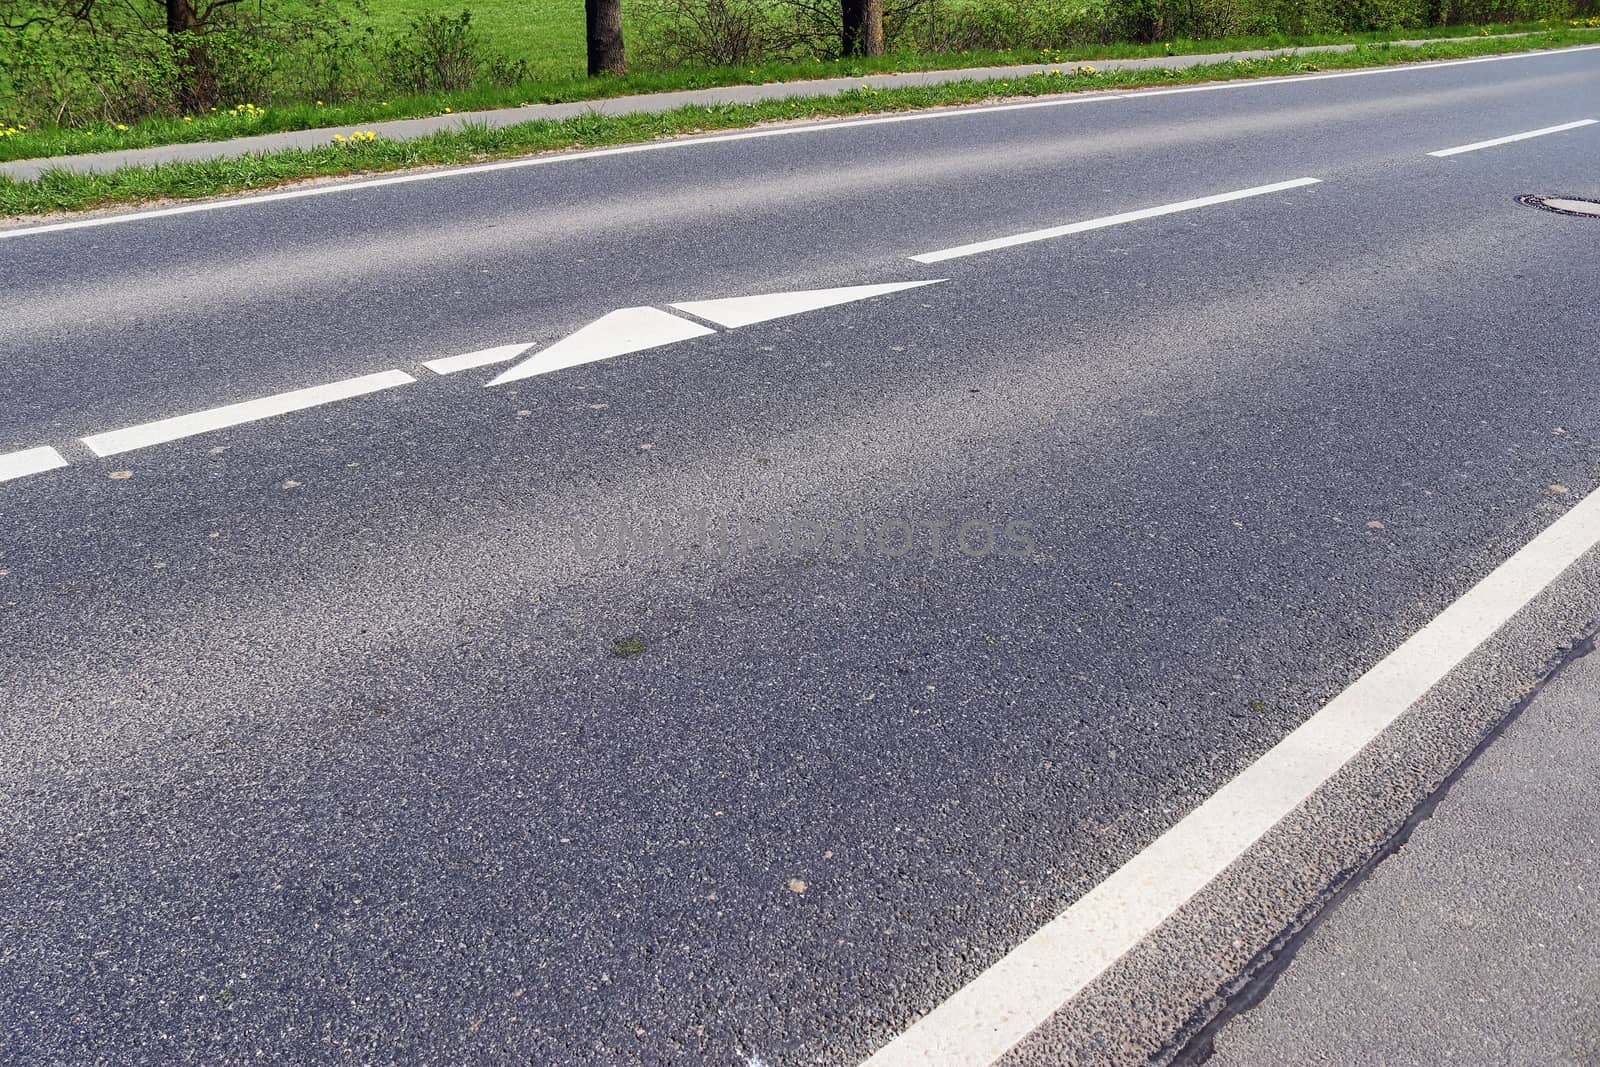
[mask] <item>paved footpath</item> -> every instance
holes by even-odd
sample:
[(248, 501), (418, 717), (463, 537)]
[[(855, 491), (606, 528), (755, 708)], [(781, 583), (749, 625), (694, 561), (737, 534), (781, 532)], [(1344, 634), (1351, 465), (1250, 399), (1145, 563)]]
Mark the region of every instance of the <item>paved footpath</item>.
[[(334, 135), (369, 130), (391, 140), (405, 140), (473, 124), (498, 128), (536, 120), (561, 120), (588, 114), (616, 115), (658, 113), (693, 105), (744, 104), (764, 101), (830, 95), (861, 87), (886, 88), (1016, 78), (1088, 64), (1102, 71), (1162, 68), (1179, 69), (1199, 65), (1299, 53), (1350, 51), (1355, 45), (1331, 45), (1119, 60), (1100, 60), (871, 75), (635, 95), (560, 104), (545, 104), (268, 134), (220, 141), (181, 144), (0, 163), (0, 176), (28, 181), (49, 170), (99, 172), (170, 162), (211, 160), (326, 145)], [(1429, 40), (1394, 41), (1397, 46), (1414, 46), (1433, 42)]]
[(1260, 1006), (1243, 1014), (1218, 1034), (1210, 1067), (1256, 1067), (1273, 1064), (1592, 1064), (1600, 1062), (1600, 865), (1600, 657), (1591, 653), (1570, 664), (1468, 768), (1401, 850), (1385, 861), (1317, 927)]

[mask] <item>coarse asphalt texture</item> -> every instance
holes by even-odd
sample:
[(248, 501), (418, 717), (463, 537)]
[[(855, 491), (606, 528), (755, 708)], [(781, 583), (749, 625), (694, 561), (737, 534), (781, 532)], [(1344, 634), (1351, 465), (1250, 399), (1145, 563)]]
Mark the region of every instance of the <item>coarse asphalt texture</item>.
[[(1600, 483), (1592, 264), (1600, 223), (1518, 205), (1517, 194), (1596, 195), (1597, 126), (1439, 160), (1426, 152), (1600, 114), (1600, 51), (1565, 51), (1492, 62), (871, 124), (474, 174), (0, 240), (0, 452), (54, 444), (72, 465), (0, 486), (0, 1058), (21, 1062), (236, 1062), (253, 1059), (437, 1062), (843, 1064), (869, 1054), (1102, 879)], [(513, 342), (551, 343), (617, 307), (935, 277), (937, 284), (486, 389), (491, 372), (432, 377), (422, 361)], [(74, 440), (84, 435), (394, 367), (420, 379), (393, 391), (101, 460)], [(1304, 175), (1322, 184), (924, 267), (908, 255)], [(1600, 584), (1575, 582), (1564, 612), (1519, 632), (1496, 663), (1529, 685), (1578, 619), (1600, 617)], [(1385, 772), (1394, 816), (1462, 753), (1417, 747)], [(1029, 529), (1029, 550), (963, 552), (952, 530)], [(865, 532), (865, 549), (764, 536), (815, 525)], [(1265, 882), (1250, 907), (1298, 909), (1307, 901)], [(1345, 866), (1332, 846), (1302, 868), (1324, 886)], [(1348, 824), (1333, 810), (1305, 840), (1338, 841)], [(1227, 976), (1149, 997), (1204, 998)]]
[(1593, 952), (1600, 926), (1600, 660), (1590, 649), (1562, 671), (1457, 780), (1398, 853), (1388, 858), (1319, 924), (1263, 1001), (1216, 1036), (1212, 1067), (1254, 1067), (1265, 1064), (1429, 1065), (1443, 1062), (1521, 1065), (1586, 1064), (1600, 1060), (1600, 960)]

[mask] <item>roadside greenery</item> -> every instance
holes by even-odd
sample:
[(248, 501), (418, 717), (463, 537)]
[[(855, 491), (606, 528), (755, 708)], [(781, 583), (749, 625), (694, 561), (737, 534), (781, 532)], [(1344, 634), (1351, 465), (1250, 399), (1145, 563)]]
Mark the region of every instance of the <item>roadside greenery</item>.
[(564, 121), (536, 121), (500, 128), (473, 126), (406, 141), (390, 141), (367, 133), (331, 142), (325, 147), (214, 161), (169, 164), (97, 174), (52, 171), (28, 183), (0, 179), (0, 216), (22, 216), (165, 199), (187, 199), (260, 189), (302, 179), (372, 173), (429, 165), (452, 165), (561, 149), (588, 148), (756, 125), (773, 121), (856, 115), (1076, 91), (1296, 74), (1321, 70), (1383, 65), (1560, 47), (1600, 41), (1593, 29), (1567, 28), (1515, 39), (1446, 41), (1415, 47), (1373, 43), (1344, 52), (1293, 55), (1171, 69), (1100, 72), (1090, 65), (1064, 66), (1046, 74), (1011, 80), (966, 82), (879, 90), (864, 88), (835, 95), (743, 105), (687, 107), (660, 114), (617, 116), (588, 115)]
[[(153, 118), (200, 118), (232, 106), (367, 99), (518, 85), (530, 79), (529, 65), (490, 49), (465, 10), (456, 15), (418, 14), (399, 30), (381, 34), (355, 19), (335, 0), (218, 0), (192, 5), (186, 0), (125, 0), (0, 0), (0, 120), (16, 126), (79, 128), (132, 125)], [(184, 4), (188, 28), (174, 31), (162, 18), (162, 9)]]
[[(584, 0), (470, 0), (470, 11), (421, 0), (0, 0), (0, 128), (22, 131), (0, 138), (0, 158), (17, 158), (43, 148), (68, 151), (218, 137), (313, 125), (536, 101), (585, 99), (616, 93), (823, 74), (840, 55), (840, 0), (625, 0), (632, 76), (581, 79)], [(1206, 50), (1194, 42), (1309, 43), (1347, 35), (1438, 36), (1445, 26), (1559, 25), (1592, 17), (1596, 0), (882, 0), (881, 56), (847, 63), (852, 72), (965, 65), (1059, 51), (1068, 57), (1111, 57), (1128, 48)], [(73, 145), (63, 132), (98, 140)]]
[[(1091, 62), (1097, 60), (1393, 41), (1414, 35), (1412, 31), (1387, 30), (1345, 34), (1321, 33), (1088, 45), (1076, 47), (895, 54), (839, 60), (787, 60), (732, 66), (697, 66), (637, 70), (624, 77), (517, 78), (531, 70), (530, 61), (491, 50), (479, 52), (476, 64), (468, 61), (475, 23), (460, 16), (423, 17), (424, 30), (380, 36), (389, 80), (350, 100), (337, 90), (340, 79), (324, 69), (323, 96), (263, 104), (225, 100), (196, 115), (157, 113), (141, 121), (128, 122), (116, 114), (66, 124), (29, 122), (26, 117), (0, 112), (0, 162), (359, 124), (540, 103), (578, 102), (620, 95), (897, 72), (1022, 64)], [(1428, 29), (1428, 37), (1477, 37), (1600, 26), (1600, 17), (1559, 23), (1508, 23)], [(136, 76), (128, 86), (145, 84)]]

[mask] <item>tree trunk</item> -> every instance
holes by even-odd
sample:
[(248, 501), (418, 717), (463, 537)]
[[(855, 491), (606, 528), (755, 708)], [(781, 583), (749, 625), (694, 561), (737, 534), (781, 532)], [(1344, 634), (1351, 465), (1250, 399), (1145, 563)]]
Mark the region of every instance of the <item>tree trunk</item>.
[(882, 55), (884, 49), (882, 0), (841, 0), (842, 25), (841, 54), (846, 57)]
[(591, 77), (603, 74), (625, 74), (627, 69), (622, 31), (620, 0), (585, 0), (587, 32), (588, 73)]
[(864, 53), (868, 56), (880, 56), (884, 55), (883, 0), (866, 0), (866, 18), (864, 30)]
[(166, 26), (179, 69), (178, 103), (183, 112), (191, 114), (205, 111), (215, 102), (215, 79), (209, 56), (199, 36), (201, 27), (191, 0), (166, 0)]

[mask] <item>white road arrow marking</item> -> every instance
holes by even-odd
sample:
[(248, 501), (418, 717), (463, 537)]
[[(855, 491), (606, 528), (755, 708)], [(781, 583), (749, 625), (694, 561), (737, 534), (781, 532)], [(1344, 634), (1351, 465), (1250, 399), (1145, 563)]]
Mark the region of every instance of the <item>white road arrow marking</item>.
[(487, 385), (495, 386), (533, 376), (715, 333), (712, 329), (657, 309), (648, 307), (633, 307), (611, 312), (498, 376)]
[[(488, 386), (499, 385), (550, 372), (716, 333), (700, 324), (652, 307), (633, 307), (611, 312), (493, 379)], [(942, 282), (945, 278), (919, 281), (789, 292), (671, 304), (672, 308), (731, 329)], [(446, 374), (515, 357), (528, 346), (511, 345), (425, 363), (435, 373)]]
[(54, 447), (39, 447), (0, 455), (0, 482), (6, 481), (67, 466), (67, 462)]
[(429, 370), (440, 375), (448, 375), (471, 369), (514, 359), (533, 347), (533, 342), (503, 345), (483, 350), (428, 361), (423, 364)]
[(732, 329), (825, 308), (868, 299), (873, 297), (938, 283), (946, 279), (931, 280), (801, 291), (671, 304), (672, 308)]

